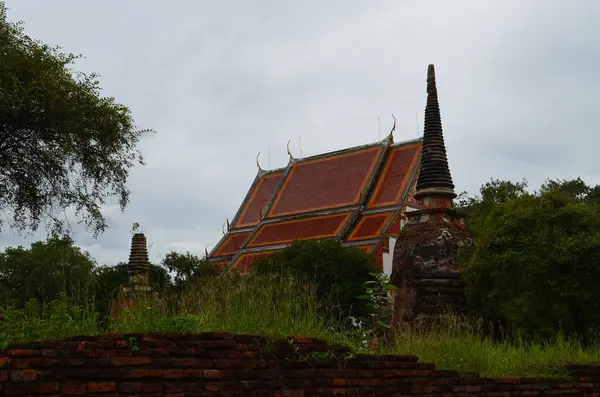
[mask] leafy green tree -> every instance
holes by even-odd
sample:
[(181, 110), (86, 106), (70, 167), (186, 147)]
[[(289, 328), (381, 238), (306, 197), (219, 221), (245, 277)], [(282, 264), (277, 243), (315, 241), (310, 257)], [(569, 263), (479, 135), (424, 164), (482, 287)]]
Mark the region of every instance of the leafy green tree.
[(315, 284), (317, 296), (323, 304), (329, 306), (332, 300), (340, 304), (336, 315), (350, 315), (358, 318), (366, 316), (369, 312), (368, 303), (358, 297), (365, 294), (365, 282), (373, 280), (373, 257), (354, 247), (343, 246), (340, 241), (329, 239), (324, 240), (314, 240), (296, 241), (283, 250), (265, 259), (254, 262), (253, 267), (258, 274), (278, 273), (285, 275), (295, 275)]
[(174, 274), (174, 282), (177, 287), (180, 287), (193, 279), (200, 277), (214, 276), (218, 273), (217, 269), (210, 263), (207, 260), (189, 252), (183, 253), (178, 253), (174, 251), (170, 251), (165, 257), (162, 262), (162, 266), (166, 268), (170, 272)]
[(130, 193), (126, 185), (130, 168), (137, 164), (143, 164), (143, 160), (136, 146), (141, 136), (146, 132), (136, 129), (129, 109), (112, 98), (101, 96), (98, 75), (71, 71), (73, 64), (79, 57), (31, 38), (25, 34), (22, 24), (9, 22), (3, 10), (0, 17), (0, 151), (0, 209), (13, 215), (10, 224), (18, 230), (36, 229), (43, 220), (53, 231), (63, 231), (69, 226), (63, 213), (67, 209), (72, 209), (95, 234), (101, 233), (107, 225), (100, 206), (115, 197), (122, 211), (128, 203)]
[(75, 246), (73, 241), (69, 236), (61, 237), (54, 235), (45, 241), (39, 241), (31, 244), (29, 249), (22, 247), (10, 247), (0, 254), (0, 307), (8, 304), (23, 308), (28, 300), (34, 299), (43, 304), (50, 302), (62, 292), (78, 300), (84, 300), (91, 295), (93, 288), (93, 271), (96, 261), (86, 252), (82, 252), (79, 247)]
[[(473, 254), (466, 260), (464, 274), (468, 284), (468, 296), (471, 307), (483, 314), (486, 319), (505, 322), (510, 331), (531, 338), (544, 339), (556, 336), (559, 330), (586, 338), (592, 330), (600, 326), (600, 207), (596, 200), (598, 187), (590, 188), (578, 178), (574, 180), (550, 181), (544, 184), (538, 192), (529, 193), (509, 182), (499, 182), (487, 186), (490, 194), (477, 198), (470, 203), (473, 217), (468, 223), (478, 226), (474, 229), (476, 244)], [(505, 194), (509, 185), (512, 189), (510, 194)]]

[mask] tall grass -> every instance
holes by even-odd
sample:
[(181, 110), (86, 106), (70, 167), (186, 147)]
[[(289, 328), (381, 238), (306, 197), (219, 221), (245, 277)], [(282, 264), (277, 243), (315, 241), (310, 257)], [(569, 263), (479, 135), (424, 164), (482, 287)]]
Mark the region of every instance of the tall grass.
[(509, 376), (558, 378), (568, 377), (567, 370), (554, 364), (576, 363), (587, 364), (600, 363), (600, 349), (596, 347), (584, 349), (578, 341), (561, 336), (552, 342), (544, 345), (515, 340), (494, 341), (483, 332), (482, 323), (463, 316), (442, 316), (439, 321), (426, 327), (417, 325), (409, 327), (398, 333), (392, 343), (382, 347), (381, 351), (390, 354), (417, 354), (422, 362), (434, 362), (439, 369), (456, 370), (466, 372), (477, 372), (484, 376), (492, 377)]
[(119, 319), (112, 322), (111, 330), (117, 332), (177, 331), (194, 332), (219, 331), (280, 337), (299, 335), (320, 338), (336, 343), (352, 343), (343, 333), (334, 331), (323, 317), (319, 309), (316, 291), (313, 285), (293, 278), (264, 275), (239, 276), (234, 274), (223, 274), (218, 276), (199, 280), (178, 296), (167, 297), (159, 307), (148, 302), (142, 302), (134, 308), (123, 311)]
[(33, 299), (28, 301), (23, 309), (18, 309), (11, 307), (0, 308), (0, 349), (12, 344), (35, 341), (65, 338), (76, 335), (94, 335), (100, 332), (98, 315), (94, 310), (93, 304), (76, 305), (66, 294), (61, 293), (58, 297), (49, 303), (41, 305)]
[[(198, 280), (183, 292), (175, 294), (164, 294), (160, 306), (149, 300), (140, 299), (134, 307), (123, 310), (119, 318), (106, 320), (94, 312), (91, 298), (89, 305), (76, 305), (64, 293), (48, 305), (39, 305), (32, 300), (21, 310), (7, 308), (0, 310), (0, 348), (13, 343), (64, 338), (76, 335), (106, 332), (163, 332), (174, 331), (194, 333), (212, 331), (262, 335), (275, 337), (302, 336), (321, 338), (330, 342), (349, 345), (355, 352), (364, 353), (359, 334), (346, 329), (331, 327), (330, 319), (319, 306), (314, 286), (289, 277), (255, 276), (242, 277), (228, 274)], [(377, 353), (418, 355), (422, 362), (436, 363), (437, 368), (479, 373), (488, 376), (566, 377), (566, 370), (553, 368), (549, 364), (568, 363), (600, 363), (600, 348), (593, 347), (585, 349), (576, 341), (563, 337), (545, 346), (516, 341), (496, 342), (485, 336), (480, 322), (457, 316), (446, 316), (431, 326), (416, 325), (406, 329), (379, 347)]]

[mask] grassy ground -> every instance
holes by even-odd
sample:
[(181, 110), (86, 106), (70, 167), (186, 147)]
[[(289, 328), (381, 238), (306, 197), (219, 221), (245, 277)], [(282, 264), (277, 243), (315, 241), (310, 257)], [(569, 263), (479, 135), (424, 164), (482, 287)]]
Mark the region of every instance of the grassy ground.
[[(249, 277), (219, 277), (198, 283), (194, 289), (165, 301), (161, 308), (140, 304), (138, 308), (125, 311), (120, 319), (103, 322), (89, 307), (73, 307), (65, 295), (42, 309), (32, 302), (25, 310), (4, 310), (0, 325), (0, 348), (13, 343), (37, 340), (57, 339), (82, 334), (90, 335), (105, 332), (160, 332), (173, 331), (192, 332), (221, 331), (282, 337), (291, 335), (317, 337), (333, 343), (350, 345), (356, 352), (361, 352), (361, 341), (354, 335), (327, 326), (320, 316), (313, 286), (295, 281), (253, 276)], [(567, 373), (549, 368), (547, 364), (572, 362), (583, 363), (600, 363), (600, 348), (583, 349), (578, 343), (562, 338), (544, 347), (519, 343), (497, 343), (482, 337), (477, 325), (462, 319), (450, 317), (437, 326), (421, 329), (408, 329), (394, 340), (379, 347), (379, 353), (392, 354), (416, 354), (425, 362), (435, 363), (439, 369), (450, 369), (480, 373), (485, 376), (563, 377)]]

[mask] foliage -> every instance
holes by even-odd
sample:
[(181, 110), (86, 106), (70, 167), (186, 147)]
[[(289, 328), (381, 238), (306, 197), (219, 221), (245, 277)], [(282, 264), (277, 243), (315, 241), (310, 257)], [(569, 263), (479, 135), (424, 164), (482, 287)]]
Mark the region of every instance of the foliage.
[(353, 324), (357, 329), (365, 347), (367, 347), (372, 338), (380, 338), (384, 337), (388, 334), (391, 327), (392, 307), (391, 297), (397, 288), (389, 282), (389, 277), (383, 273), (371, 273), (371, 276), (375, 279), (365, 282), (366, 289), (366, 293), (357, 298), (365, 301), (367, 305), (368, 315), (358, 319), (353, 319)]
[(395, 354), (414, 354), (419, 356), (421, 362), (433, 362), (439, 370), (454, 370), (468, 372), (477, 372), (486, 377), (523, 377), (565, 378), (569, 375), (565, 369), (551, 366), (561, 363), (570, 363), (593, 364), (600, 362), (600, 345), (584, 348), (577, 340), (568, 338), (561, 334), (553, 341), (545, 344), (533, 343), (517, 340), (511, 341), (507, 340), (497, 341), (484, 336), (483, 322), (461, 316), (447, 315), (435, 324), (429, 324), (425, 327), (416, 324), (397, 335), (395, 341), (383, 347), (380, 353)]
[(570, 334), (575, 333), (586, 339), (595, 328), (600, 327), (600, 207), (597, 203), (598, 187), (592, 188), (585, 185), (581, 179), (568, 181), (548, 181), (538, 192), (528, 193), (522, 185), (507, 194), (505, 188), (512, 186), (509, 182), (498, 182), (486, 185), (482, 189), (482, 197), (471, 202), (473, 218), (469, 223), (474, 226), (476, 245), (473, 253), (467, 260), (464, 274), (468, 284), (469, 304), (487, 319), (494, 321), (504, 321), (512, 332), (527, 338), (544, 339), (555, 338), (560, 331)]
[[(219, 276), (197, 280), (198, 284), (183, 293), (168, 297), (168, 301), (179, 301), (179, 310), (173, 310), (173, 306), (153, 307), (142, 301), (118, 320), (113, 320), (108, 328), (100, 328), (94, 321), (98, 317), (86, 306), (77, 306), (60, 294), (52, 310), (48, 304), (43, 311), (33, 302), (24, 309), (0, 310), (5, 315), (0, 321), (0, 348), (16, 343), (61, 338), (84, 334), (91, 335), (107, 331), (121, 333), (140, 331), (163, 332), (232, 332), (276, 337), (305, 336), (324, 339), (329, 342), (349, 345), (354, 353), (367, 353), (365, 349), (340, 328), (329, 328), (317, 312), (317, 299), (314, 286), (301, 282), (272, 276), (237, 277), (231, 274), (223, 274)], [(435, 363), (438, 369), (478, 372), (485, 376), (565, 377), (566, 373), (550, 368), (548, 364), (571, 363), (593, 364), (600, 361), (600, 346), (584, 348), (577, 341), (559, 336), (554, 342), (543, 345), (532, 343), (497, 342), (482, 336), (481, 322), (473, 322), (466, 318), (447, 316), (434, 326), (409, 328), (395, 339), (379, 344), (378, 354), (417, 354), (422, 362)]]
[(93, 287), (92, 271), (96, 263), (87, 252), (82, 252), (79, 247), (75, 246), (73, 240), (67, 236), (61, 237), (54, 235), (45, 240), (32, 243), (29, 250), (21, 246), (6, 248), (5, 252), (0, 253), (0, 305), (11, 305), (22, 309), (28, 300), (33, 298), (44, 304), (50, 302), (62, 291), (79, 300), (89, 296)]
[(141, 154), (135, 149), (139, 139), (146, 131), (136, 130), (129, 108), (108, 97), (101, 97), (98, 75), (72, 71), (71, 66), (80, 56), (62, 52), (60, 47), (53, 47), (25, 35), (22, 24), (9, 22), (6, 18), (0, 18), (0, 114), (0, 209), (12, 214), (11, 225), (19, 230), (36, 229), (44, 219), (53, 231), (63, 231), (69, 226), (62, 211), (73, 210), (95, 234), (103, 232), (107, 225), (100, 208), (109, 199), (115, 197), (122, 211), (128, 203), (130, 193), (126, 185), (130, 169), (136, 164), (143, 164)]
[(204, 258), (198, 256), (189, 252), (183, 253), (178, 253), (174, 251), (170, 251), (165, 257), (162, 262), (162, 266), (166, 268), (170, 272), (174, 274), (174, 282), (177, 287), (180, 287), (186, 283), (196, 278), (212, 276), (216, 275), (218, 272), (216, 268)]
[(276, 273), (293, 275), (316, 285), (316, 294), (322, 302), (339, 302), (339, 306), (333, 312), (330, 307), (328, 310), (335, 315), (346, 317), (350, 315), (357, 317), (365, 317), (368, 313), (368, 304), (357, 298), (365, 293), (365, 282), (372, 280), (373, 262), (372, 256), (365, 253), (354, 247), (347, 247), (337, 240), (328, 239), (324, 240), (316, 240), (296, 241), (280, 252), (274, 254), (263, 260), (255, 261), (253, 265), (258, 274), (267, 274)]
[(176, 331), (187, 332), (221, 331), (282, 337), (297, 335), (330, 339), (332, 337), (339, 342), (341, 337), (333, 334), (326, 326), (317, 309), (316, 289), (310, 284), (290, 277), (281, 277), (277, 275), (258, 275), (240, 276), (234, 273), (222, 273), (217, 276), (197, 279), (182, 292), (167, 298), (167, 304), (160, 307), (144, 302), (127, 311), (111, 325), (111, 331), (118, 332)]
[(40, 305), (38, 301), (34, 299), (28, 300), (24, 307), (20, 309), (9, 306), (0, 309), (0, 349), (4, 348), (10, 344), (71, 337), (77, 335), (93, 335), (99, 332), (98, 325), (98, 317), (94, 310), (92, 305), (86, 304), (79, 306), (64, 293), (60, 293), (57, 297), (45, 304)]

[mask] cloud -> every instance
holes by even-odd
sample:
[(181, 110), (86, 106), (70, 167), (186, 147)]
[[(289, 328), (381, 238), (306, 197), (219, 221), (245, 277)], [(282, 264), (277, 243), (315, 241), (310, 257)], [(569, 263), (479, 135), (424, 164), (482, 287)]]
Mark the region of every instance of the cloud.
[[(104, 93), (130, 106), (139, 126), (159, 131), (140, 142), (148, 165), (134, 170), (129, 183), (132, 202), (124, 213), (108, 208), (111, 229), (97, 240), (81, 229), (74, 238), (104, 264), (127, 260), (131, 225), (137, 221), (146, 231), (153, 261), (171, 249), (201, 253), (218, 242), (226, 216), (231, 219), (256, 174), (254, 158), (260, 150), (262, 166), (281, 167), (288, 163), (285, 147), (288, 140), (295, 155), (309, 155), (371, 142), (390, 130), (392, 112), (398, 118), (397, 140), (414, 139), (422, 128), (427, 64), (435, 63), (448, 155), (457, 190), (475, 191), (491, 177), (517, 180), (526, 177), (534, 187), (548, 178), (585, 176), (587, 183), (600, 183), (600, 166), (596, 160), (599, 140), (595, 96), (600, 88), (595, 69), (600, 57), (595, 43), (600, 42), (600, 32), (593, 23), (600, 18), (600, 3), (594, 0), (477, 1), (471, 0), (414, 2), (394, 0), (373, 2), (341, 0), (324, 2), (232, 1), (217, 2), (182, 0), (174, 4), (147, 0), (84, 2), (73, 0), (8, 0), (10, 19), (23, 19), (29, 35), (87, 57), (76, 65), (80, 70), (100, 72)], [(1, 236), (4, 246), (43, 237), (41, 232), (25, 240), (7, 232)], [(376, 127), (380, 116), (381, 132)]]

